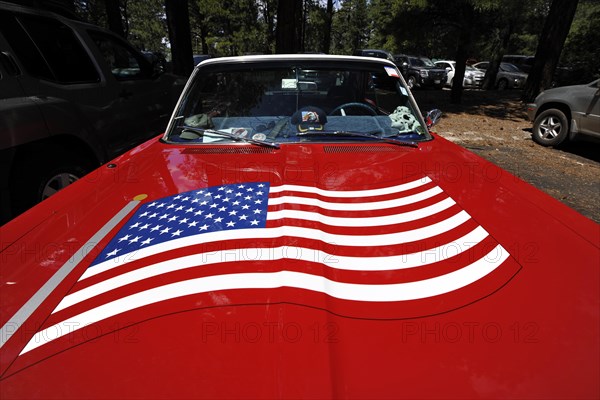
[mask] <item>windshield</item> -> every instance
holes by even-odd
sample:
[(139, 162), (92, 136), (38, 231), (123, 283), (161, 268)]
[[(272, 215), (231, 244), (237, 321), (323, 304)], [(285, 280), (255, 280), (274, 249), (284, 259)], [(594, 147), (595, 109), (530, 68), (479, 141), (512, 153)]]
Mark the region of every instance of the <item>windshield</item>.
[(403, 84), (395, 67), (380, 63), (333, 61), (302, 61), (301, 66), (291, 59), (286, 61), (241, 63), (219, 62), (198, 66), (184, 93), (168, 129), (165, 140), (169, 142), (197, 144), (213, 143), (260, 142), (273, 146), (283, 143), (330, 141), (372, 141), (378, 138), (415, 142), (431, 139), (412, 97)]

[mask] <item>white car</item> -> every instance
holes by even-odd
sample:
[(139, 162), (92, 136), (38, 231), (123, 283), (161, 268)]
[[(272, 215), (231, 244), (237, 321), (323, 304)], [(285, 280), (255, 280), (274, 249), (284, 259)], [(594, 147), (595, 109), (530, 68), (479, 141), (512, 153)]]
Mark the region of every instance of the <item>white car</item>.
[[(470, 66), (466, 66), (465, 75), (464, 74), (463, 85), (465, 87), (481, 87), (485, 74), (485, 73)], [(456, 63), (455, 61), (443, 60), (434, 62), (436, 66), (446, 69), (447, 73), (447, 79), (446, 86), (452, 87), (454, 75), (455, 75)]]

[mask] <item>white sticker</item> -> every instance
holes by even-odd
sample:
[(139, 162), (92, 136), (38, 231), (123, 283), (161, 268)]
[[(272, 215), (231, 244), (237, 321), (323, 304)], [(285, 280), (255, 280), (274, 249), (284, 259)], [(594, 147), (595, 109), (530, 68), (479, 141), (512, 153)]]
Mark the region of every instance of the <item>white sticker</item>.
[(282, 89), (296, 89), (297, 87), (297, 80), (295, 79), (282, 79)]
[(404, 87), (400, 86), (400, 90), (402, 94), (402, 95), (407, 96), (408, 94), (408, 93)]

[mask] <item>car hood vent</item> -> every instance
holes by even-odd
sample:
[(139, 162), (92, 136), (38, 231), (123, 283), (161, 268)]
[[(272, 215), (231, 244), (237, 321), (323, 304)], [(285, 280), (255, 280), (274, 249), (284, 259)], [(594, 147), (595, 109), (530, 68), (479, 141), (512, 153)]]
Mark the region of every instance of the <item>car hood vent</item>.
[(246, 147), (228, 146), (226, 147), (199, 147), (187, 148), (183, 150), (182, 154), (266, 154), (273, 153), (276, 149), (272, 148), (260, 147)]
[(329, 146), (324, 146), (323, 149), (325, 153), (362, 153), (385, 152), (393, 152), (398, 150), (394, 146), (384, 145), (368, 145), (370, 146), (360, 145), (355, 146), (353, 145), (331, 145)]

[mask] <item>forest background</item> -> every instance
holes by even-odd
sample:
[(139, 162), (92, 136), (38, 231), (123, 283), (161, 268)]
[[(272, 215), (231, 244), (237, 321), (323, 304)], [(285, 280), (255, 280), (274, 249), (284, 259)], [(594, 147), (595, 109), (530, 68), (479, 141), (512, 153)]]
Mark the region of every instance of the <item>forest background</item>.
[(536, 55), (536, 64), (532, 69), (522, 100), (529, 100), (550, 85), (555, 69), (560, 65), (577, 71), (578, 83), (586, 83), (600, 76), (600, 0), (297, 0), (22, 0), (18, 2), (62, 10), (81, 20), (110, 29), (143, 51), (163, 54), (172, 64), (174, 72), (187, 76), (193, 68), (192, 54), (206, 54), (215, 57), (251, 54), (300, 53), (351, 54), (361, 48), (385, 49), (393, 54), (401, 53), (457, 61), (457, 77), (463, 75), (464, 61), (491, 61), (491, 76), (486, 76), (486, 81), (493, 82), (503, 54)]

